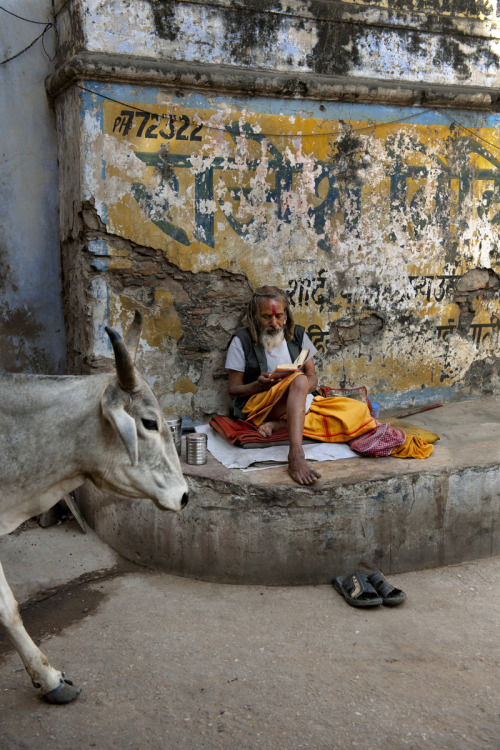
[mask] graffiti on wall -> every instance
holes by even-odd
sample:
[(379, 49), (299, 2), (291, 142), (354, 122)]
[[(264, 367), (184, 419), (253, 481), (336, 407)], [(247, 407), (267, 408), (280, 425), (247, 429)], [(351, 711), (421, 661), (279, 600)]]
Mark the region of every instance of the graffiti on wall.
[[(363, 213), (374, 186), (368, 180), (373, 159), (368, 148), (368, 141), (381, 138), (369, 125), (356, 128), (369, 133), (362, 138), (351, 130), (360, 123), (327, 123), (330, 133), (306, 133), (295, 127), (295, 133), (263, 133), (262, 127), (236, 121), (218, 126), (203, 124), (201, 117), (209, 118), (209, 113), (191, 109), (189, 114), (152, 114), (105, 103), (105, 111), (118, 108), (119, 114), (105, 117), (106, 132), (129, 140), (134, 152), (158, 177), (155, 194), (150, 193), (146, 185), (134, 183), (133, 192), (137, 201), (166, 235), (188, 247), (196, 240), (211, 248), (216, 246), (216, 217), (224, 219), (236, 235), (252, 245), (260, 241), (263, 228), (254, 212), (245, 222), (238, 218), (243, 203), (248, 214), (268, 203), (279, 223), (291, 224), (298, 215), (315, 232), (317, 247), (327, 252), (334, 250), (339, 225), (359, 239), (363, 226)], [(500, 192), (499, 159), (474, 137), (453, 132), (457, 129), (450, 125), (447, 134), (437, 132), (443, 145), (442, 154), (429, 149), (419, 134), (384, 133), (385, 158), (376, 171), (384, 169), (386, 207), (393, 217), (403, 217), (410, 240), (422, 240), (431, 219), (441, 228), (441, 237), (448, 242), (469, 226), (471, 216), (460, 211), (468, 201), (473, 201), (475, 218), (484, 219), (493, 227), (500, 225)], [(183, 171), (194, 177), (191, 194), (192, 214), (188, 229), (165, 218), (169, 211), (168, 195), (182, 201)], [(164, 216), (159, 216), (154, 198), (164, 188)], [(388, 240), (395, 241), (397, 236), (385, 217)], [(254, 183), (260, 176), (264, 178), (259, 191)], [(273, 137), (286, 145), (283, 149), (274, 144)], [(326, 151), (325, 158), (319, 158), (315, 150)], [(306, 205), (299, 205), (302, 197), (307, 197)]]

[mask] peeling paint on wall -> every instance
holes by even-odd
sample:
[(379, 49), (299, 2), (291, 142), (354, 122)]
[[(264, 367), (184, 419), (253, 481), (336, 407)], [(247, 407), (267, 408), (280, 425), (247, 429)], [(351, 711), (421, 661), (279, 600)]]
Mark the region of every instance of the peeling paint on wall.
[[(494, 110), (498, 98), (500, 49), (495, 3), (445, 0), (286, 0), (210, 0), (136, 0), (70, 0), (58, 9), (61, 48), (68, 56), (47, 88), (58, 100), (60, 130), (64, 134), (62, 190), (72, 197), (62, 206), (63, 252), (72, 364), (75, 370), (100, 367), (109, 347), (103, 328), (108, 322), (124, 331), (136, 305), (147, 314), (139, 361), (165, 408), (201, 417), (227, 409), (224, 351), (239, 322), (251, 288), (270, 281), (287, 290), (297, 322), (305, 326), (318, 349), (317, 368), (323, 385), (366, 385), (385, 407), (463, 398), (500, 391), (499, 329), (500, 117)], [(83, 310), (90, 313), (90, 322), (78, 319)], [(79, 139), (72, 143), (78, 115)]]

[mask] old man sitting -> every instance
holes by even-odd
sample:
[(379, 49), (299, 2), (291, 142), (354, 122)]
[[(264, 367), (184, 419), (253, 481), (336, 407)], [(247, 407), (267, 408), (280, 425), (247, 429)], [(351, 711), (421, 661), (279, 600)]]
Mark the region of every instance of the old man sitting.
[[(401, 430), (391, 430), (387, 424), (381, 437), (377, 436), (379, 424), (370, 414), (367, 405), (354, 399), (313, 397), (318, 383), (313, 358), (317, 351), (302, 326), (295, 325), (289, 302), (285, 293), (276, 286), (264, 286), (257, 289), (252, 296), (246, 311), (246, 327), (234, 334), (228, 349), (225, 367), (229, 371), (228, 392), (233, 398), (234, 416), (254, 424), (262, 435), (269, 436), (277, 428), (287, 424), (289, 435), (288, 471), (293, 480), (303, 485), (313, 484), (322, 475), (306, 461), (302, 443), (304, 437), (334, 443), (354, 441), (351, 447), (363, 454), (363, 444), (357, 439), (369, 434), (367, 454), (425, 458), (433, 448), (418, 438), (407, 438)], [(303, 349), (309, 349), (309, 355), (302, 369), (277, 379), (271, 376), (278, 364), (293, 363)], [(381, 443), (380, 453), (373, 452), (373, 445)]]

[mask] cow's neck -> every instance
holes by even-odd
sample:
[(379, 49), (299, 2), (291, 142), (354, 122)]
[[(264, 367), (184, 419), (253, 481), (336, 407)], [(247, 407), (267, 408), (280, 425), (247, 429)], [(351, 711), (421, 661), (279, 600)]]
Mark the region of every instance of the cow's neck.
[[(37, 515), (52, 505), (65, 494), (81, 484), (92, 472), (96, 457), (104, 455), (108, 433), (101, 412), (100, 401), (105, 388), (115, 376), (110, 373), (86, 377), (66, 377), (14, 376), (0, 379), (0, 449), (5, 468), (5, 486), (12, 488), (9, 493), (0, 495), (0, 508), (3, 512), (0, 533), (7, 527), (14, 528), (29, 515)], [(45, 447), (40, 455), (40, 445)]]

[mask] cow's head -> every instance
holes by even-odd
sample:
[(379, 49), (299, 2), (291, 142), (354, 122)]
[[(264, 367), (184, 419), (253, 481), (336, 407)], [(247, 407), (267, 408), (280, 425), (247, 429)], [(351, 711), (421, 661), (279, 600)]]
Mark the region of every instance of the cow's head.
[(105, 327), (114, 349), (117, 378), (111, 381), (104, 391), (101, 401), (102, 415), (120, 439), (111, 450), (104, 471), (94, 480), (101, 489), (106, 489), (128, 497), (149, 497), (159, 508), (178, 511), (187, 504), (188, 496), (188, 487), (182, 472), (177, 452), (169, 427), (165, 424), (160, 406), (150, 387), (135, 368), (135, 357), (142, 327), (142, 316), (136, 311), (134, 320), (124, 340), (113, 329)]

